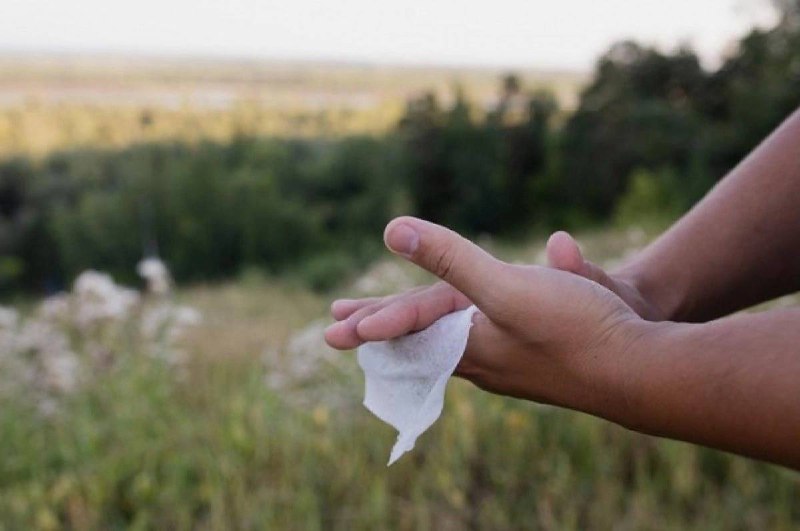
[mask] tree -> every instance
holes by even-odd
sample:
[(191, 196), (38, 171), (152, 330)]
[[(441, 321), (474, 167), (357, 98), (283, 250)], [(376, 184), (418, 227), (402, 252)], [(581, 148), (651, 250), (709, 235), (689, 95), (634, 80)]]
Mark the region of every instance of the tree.
[(700, 132), (696, 104), (705, 86), (706, 76), (694, 54), (684, 48), (671, 56), (627, 41), (613, 46), (599, 61), (593, 80), (581, 96), (579, 107), (565, 127), (563, 143), (564, 177), (562, 184), (564, 193), (579, 208), (597, 218), (606, 217), (612, 212), (615, 202), (627, 187), (627, 180), (634, 168), (656, 169), (667, 167), (683, 174), (689, 168)]

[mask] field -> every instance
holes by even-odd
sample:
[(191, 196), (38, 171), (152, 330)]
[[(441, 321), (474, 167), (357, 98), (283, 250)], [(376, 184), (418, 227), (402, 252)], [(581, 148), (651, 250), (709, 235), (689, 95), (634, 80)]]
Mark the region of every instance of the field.
[[(459, 85), (482, 109), (488, 109), (498, 98), (498, 79), (508, 72), (498, 69), (394, 66), (365, 64), (276, 61), (220, 60), (146, 57), (14, 54), (0, 54), (0, 155), (20, 154), (41, 156), (58, 149), (124, 147), (134, 143), (200, 139), (229, 140), (233, 134), (304, 137), (387, 132), (403, 114), (405, 100), (429, 90), (445, 102), (451, 101), (454, 88)], [(573, 109), (579, 92), (586, 79), (585, 73), (566, 71), (531, 71), (515, 71), (526, 88), (547, 88), (553, 91), (564, 109)]]
[[(489, 395), (460, 380), (451, 383), (443, 416), (418, 442), (415, 450), (389, 469), (384, 466), (395, 434), (361, 407), (362, 380), (352, 355), (332, 352), (320, 341), (330, 296), (317, 295), (294, 283), (249, 272), (236, 281), (182, 288), (172, 295), (144, 295), (127, 314), (102, 320), (101, 328), (72, 329), (70, 340), (85, 377), (69, 390), (51, 390), (47, 400), (26, 390), (0, 394), (0, 529), (165, 529), (767, 529), (793, 529), (800, 524), (800, 477), (786, 470), (681, 443), (646, 437), (585, 415)], [(190, 306), (202, 315), (175, 341), (159, 342), (156, 356), (129, 335), (149, 309), (165, 304)], [(430, 279), (387, 257), (356, 278), (346, 280), (339, 291), (347, 295), (389, 292)], [(646, 243), (654, 230), (608, 228), (579, 235), (589, 257), (609, 265)], [(542, 262), (542, 239), (535, 238), (526, 243), (480, 242), (511, 261)], [(21, 319), (34, 320), (35, 303), (21, 305)], [(95, 346), (102, 345), (104, 356), (98, 363)]]
[[(380, 229), (395, 213), (442, 214), (441, 222), (479, 235), (476, 241), (506, 260), (542, 264), (546, 228), (574, 228), (588, 258), (610, 267), (642, 247), (709, 188), (797, 103), (797, 80), (791, 76), (798, 25), (789, 25), (749, 38), (718, 72), (704, 71), (691, 53), (663, 53), (630, 43), (611, 49), (594, 74), (499, 70), (266, 61), (18, 54), (0, 54), (0, 457), (0, 530), (109, 529), (795, 529), (800, 527), (800, 475), (789, 470), (682, 443), (652, 438), (582, 414), (487, 394), (457, 378), (449, 386), (444, 415), (396, 465), (385, 467), (396, 434), (362, 407), (363, 380), (352, 353), (333, 352), (322, 339), (332, 298), (389, 294), (432, 279), (380, 252)], [(137, 259), (158, 254), (172, 268), (173, 284), (155, 260), (140, 264), (147, 283), (137, 277)], [(797, 295), (771, 304), (798, 304)]]

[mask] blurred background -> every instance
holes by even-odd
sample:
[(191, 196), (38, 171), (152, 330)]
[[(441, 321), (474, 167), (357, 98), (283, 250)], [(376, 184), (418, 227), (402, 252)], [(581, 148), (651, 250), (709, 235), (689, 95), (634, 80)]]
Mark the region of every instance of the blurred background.
[(363, 383), (352, 355), (332, 352), (321, 339), (332, 297), (383, 295), (431, 280), (382, 252), (382, 228), (395, 214), (414, 214), (458, 229), (507, 260), (542, 264), (544, 239), (553, 229), (575, 230), (588, 257), (611, 268), (636, 252), (686, 210), (800, 103), (800, 4), (795, 0), (485, 2), (294, 2), (154, 0), (80, 3), (4, 0), (0, 22), (0, 427), (0, 529), (261, 529), (607, 529), (792, 529), (800, 525), (800, 477), (782, 469), (696, 447), (635, 434), (588, 416), (486, 394), (459, 380), (451, 384), (443, 417), (396, 466), (384, 467), (395, 433), (360, 407)]

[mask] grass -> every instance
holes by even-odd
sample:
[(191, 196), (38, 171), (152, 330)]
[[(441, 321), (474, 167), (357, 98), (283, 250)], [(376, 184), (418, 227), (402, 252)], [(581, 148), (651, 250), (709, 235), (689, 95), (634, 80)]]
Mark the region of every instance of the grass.
[[(452, 381), (442, 419), (418, 441), (416, 449), (391, 468), (384, 467), (395, 433), (360, 407), (362, 381), (350, 353), (320, 356), (315, 370), (295, 380), (291, 371), (300, 357), (321, 355), (312, 342), (296, 344), (297, 331), (325, 315), (328, 299), (295, 287), (255, 276), (229, 284), (188, 287), (177, 298), (203, 311), (205, 323), (185, 340), (191, 362), (178, 374), (136, 352), (135, 346), (98, 384), (66, 399), (60, 414), (43, 418), (21, 399), (7, 399), (0, 406), (0, 529), (256, 529), (607, 529), (792, 529), (800, 525), (800, 476), (780, 468), (685, 444), (639, 435), (589, 416), (485, 394), (464, 381)], [(621, 231), (599, 231), (582, 237), (589, 257), (606, 262), (649, 236)], [(528, 245), (496, 249), (509, 258), (530, 261), (541, 256), (542, 241)], [(265, 375), (287, 373), (283, 386), (266, 386)], [(413, 282), (425, 278), (405, 269)]]

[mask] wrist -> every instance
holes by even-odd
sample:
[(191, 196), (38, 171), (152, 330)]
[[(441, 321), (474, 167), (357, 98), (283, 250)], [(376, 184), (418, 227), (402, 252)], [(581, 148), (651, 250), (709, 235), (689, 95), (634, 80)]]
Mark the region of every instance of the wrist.
[(607, 394), (612, 398), (606, 401), (607, 407), (595, 414), (630, 429), (637, 431), (645, 431), (644, 408), (649, 369), (657, 358), (654, 354), (659, 351), (659, 346), (665, 336), (670, 334), (677, 324), (665, 321), (655, 322), (633, 317), (620, 325), (620, 330), (607, 357), (609, 368), (607, 382)]
[(643, 316), (650, 321), (667, 321), (674, 320), (681, 313), (681, 309), (684, 304), (684, 292), (679, 281), (675, 279), (666, 280), (650, 273), (653, 268), (646, 267), (640, 260), (622, 266), (610, 275), (617, 281), (629, 287), (641, 299), (643, 304), (648, 307), (650, 316)]

